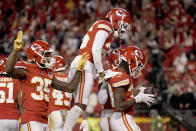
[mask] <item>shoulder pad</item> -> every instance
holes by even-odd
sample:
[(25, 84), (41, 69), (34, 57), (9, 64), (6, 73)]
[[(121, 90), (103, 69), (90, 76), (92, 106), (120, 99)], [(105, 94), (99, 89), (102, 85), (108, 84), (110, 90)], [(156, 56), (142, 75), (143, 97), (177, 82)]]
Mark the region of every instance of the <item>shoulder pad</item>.
[(112, 25), (108, 22), (104, 20), (99, 21), (95, 22), (97, 23), (97, 28), (99, 29), (103, 29), (109, 32), (109, 33), (113, 33), (113, 29)]

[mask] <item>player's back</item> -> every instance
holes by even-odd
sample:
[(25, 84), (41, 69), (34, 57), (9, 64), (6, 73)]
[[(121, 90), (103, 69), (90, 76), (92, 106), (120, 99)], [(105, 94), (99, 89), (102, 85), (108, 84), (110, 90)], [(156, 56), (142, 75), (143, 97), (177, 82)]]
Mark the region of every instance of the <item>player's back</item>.
[[(64, 109), (68, 110), (72, 107), (69, 106), (71, 105), (72, 93), (65, 92), (51, 88), (50, 90), (50, 94), (49, 98), (50, 96), (49, 105), (49, 113), (53, 112), (52, 111)], [(65, 82), (66, 82), (67, 78), (67, 75), (63, 75), (55, 74), (55, 77), (59, 80)]]
[(26, 70), (26, 79), (20, 81), (22, 94), (22, 102), (25, 109), (25, 110), (21, 117), (22, 123), (25, 123), (29, 121), (38, 121), (43, 123), (47, 123), (48, 104), (49, 100), (49, 94), (52, 80), (54, 77), (54, 72), (51, 70), (43, 69), (39, 68), (37, 64), (33, 63), (30, 63), (22, 61), (23, 62), (19, 62), (16, 64), (16, 68), (24, 68), (22, 69)]
[[(126, 73), (122, 71), (112, 71), (116, 73), (116, 75), (110, 78), (109, 77), (108, 84), (109, 82), (108, 87), (109, 92), (112, 108), (113, 106), (114, 111), (117, 111), (115, 110), (114, 99), (114, 89), (116, 88), (120, 88), (118, 87), (124, 88), (125, 96), (124, 101), (128, 101), (128, 100), (132, 99), (133, 91), (133, 86), (131, 77)], [(134, 109), (134, 105), (133, 107), (123, 112), (133, 115), (132, 114), (136, 113), (135, 112)]]
[(88, 31), (84, 37), (82, 41), (82, 43), (80, 47), (80, 52), (81, 54), (85, 52), (87, 52), (90, 56), (90, 61), (93, 62), (92, 52), (92, 48), (96, 35), (97, 32), (101, 30), (108, 32), (109, 36), (105, 43), (103, 47), (105, 50), (109, 50), (111, 42), (112, 42), (114, 30), (110, 22), (109, 22), (105, 20), (99, 20), (95, 22)]
[(0, 119), (13, 119), (18, 120), (19, 116), (19, 115), (17, 107), (17, 98), (19, 91), (19, 82), (15, 79), (13, 79), (5, 75), (1, 75), (0, 78)]

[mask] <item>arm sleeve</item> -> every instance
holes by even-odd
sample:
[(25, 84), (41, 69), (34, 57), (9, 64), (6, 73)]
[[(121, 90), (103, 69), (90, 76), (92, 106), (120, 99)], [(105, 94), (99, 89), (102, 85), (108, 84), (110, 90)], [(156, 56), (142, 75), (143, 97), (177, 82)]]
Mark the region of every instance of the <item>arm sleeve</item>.
[(92, 51), (94, 63), (98, 73), (101, 72), (103, 72), (104, 71), (102, 63), (101, 55), (103, 47), (105, 42), (109, 36), (108, 32), (101, 30), (99, 30), (96, 34), (92, 48)]

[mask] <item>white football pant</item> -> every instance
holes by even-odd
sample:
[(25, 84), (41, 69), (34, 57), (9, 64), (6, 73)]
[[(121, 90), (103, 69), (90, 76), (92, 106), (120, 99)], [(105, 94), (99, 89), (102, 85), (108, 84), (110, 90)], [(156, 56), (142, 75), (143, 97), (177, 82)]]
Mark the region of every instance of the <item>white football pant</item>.
[(19, 121), (18, 120), (6, 119), (0, 119), (0, 131), (19, 131)]
[[(84, 67), (84, 71), (82, 73), (81, 79), (79, 84), (77, 88), (74, 93), (75, 103), (83, 104), (87, 105), (88, 103), (88, 99), (92, 89), (94, 81), (95, 73), (96, 73), (96, 69), (94, 65), (94, 64), (89, 61), (87, 61)], [(71, 64), (70, 69), (68, 76), (67, 81), (69, 84), (73, 78), (76, 71), (77, 66), (80, 59), (81, 55), (78, 56), (77, 55)]]
[(49, 114), (48, 123), (49, 127), (49, 131), (63, 131), (63, 127), (67, 114), (67, 110), (56, 110), (58, 111), (54, 111)]
[(114, 112), (111, 117), (110, 124), (111, 122), (111, 127), (112, 131), (141, 131), (140, 129), (137, 125), (133, 119), (132, 115), (127, 114), (119, 112)]
[(111, 129), (110, 120), (113, 113), (113, 109), (105, 109), (104, 111), (103, 109), (101, 114), (100, 121), (100, 126), (102, 131), (111, 131)]
[(49, 131), (48, 126), (48, 124), (44, 124), (36, 121), (30, 121), (30, 122), (23, 124), (21, 124), (21, 131)]

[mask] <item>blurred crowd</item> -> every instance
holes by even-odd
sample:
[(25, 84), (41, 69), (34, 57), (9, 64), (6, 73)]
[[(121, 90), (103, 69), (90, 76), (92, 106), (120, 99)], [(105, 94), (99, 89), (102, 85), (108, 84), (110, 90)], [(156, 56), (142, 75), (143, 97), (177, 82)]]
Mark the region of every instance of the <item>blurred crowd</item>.
[[(195, 105), (196, 91), (196, 40), (196, 1), (192, 0), (46, 0), (2, 0), (0, 3), (0, 57), (6, 57), (11, 51), (13, 46), (13, 42), (19, 29), (23, 31), (23, 40), (25, 44), (24, 50), (20, 58), (22, 60), (27, 60), (27, 58), (25, 50), (32, 41), (41, 39), (47, 41), (56, 52), (64, 57), (67, 64), (79, 53), (78, 50), (83, 37), (90, 27), (96, 20), (105, 19), (105, 16), (110, 9), (117, 7), (123, 8), (129, 11), (132, 18), (131, 25), (131, 29), (128, 35), (122, 40), (116, 39), (112, 45), (111, 51), (121, 45), (136, 45), (143, 49), (149, 57), (149, 59), (142, 77), (136, 80), (134, 86), (152, 86), (160, 92), (166, 92), (166, 98), (161, 98), (175, 108), (180, 109), (196, 109)], [(92, 93), (91, 95), (93, 102), (89, 103), (89, 108), (87, 108), (90, 113), (93, 112), (100, 111), (100, 105), (96, 105), (96, 93)], [(95, 87), (93, 92), (97, 91), (97, 85), (95, 80)]]

